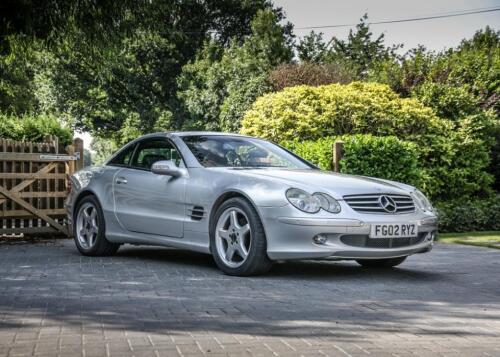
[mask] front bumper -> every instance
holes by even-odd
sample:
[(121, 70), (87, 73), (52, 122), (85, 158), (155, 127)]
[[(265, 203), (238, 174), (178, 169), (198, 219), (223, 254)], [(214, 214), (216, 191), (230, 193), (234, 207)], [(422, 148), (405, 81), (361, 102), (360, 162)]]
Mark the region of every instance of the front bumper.
[[(390, 258), (410, 255), (431, 251), (437, 230), (437, 218), (433, 215), (417, 211), (409, 214), (380, 215), (374, 214), (359, 214), (355, 212), (346, 212), (335, 217), (326, 213), (318, 215), (302, 216), (294, 216), (296, 210), (290, 206), (273, 208), (269, 207), (261, 209), (268, 244), (267, 251), (269, 258), (273, 260), (308, 259), (337, 259), (341, 260)], [(368, 239), (371, 224), (417, 222), (419, 236), (414, 238), (386, 238)], [(314, 237), (322, 235), (327, 240), (321, 244), (314, 241)]]

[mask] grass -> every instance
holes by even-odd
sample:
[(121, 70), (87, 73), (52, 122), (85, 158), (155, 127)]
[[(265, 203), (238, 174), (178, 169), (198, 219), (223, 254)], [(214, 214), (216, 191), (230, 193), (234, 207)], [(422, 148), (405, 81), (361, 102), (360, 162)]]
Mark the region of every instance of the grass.
[(486, 247), (491, 248), (500, 249), (500, 231), (485, 231), (483, 232), (477, 232), (455, 233), (440, 233), (438, 236), (438, 241), (444, 243), (451, 243), (469, 245)]

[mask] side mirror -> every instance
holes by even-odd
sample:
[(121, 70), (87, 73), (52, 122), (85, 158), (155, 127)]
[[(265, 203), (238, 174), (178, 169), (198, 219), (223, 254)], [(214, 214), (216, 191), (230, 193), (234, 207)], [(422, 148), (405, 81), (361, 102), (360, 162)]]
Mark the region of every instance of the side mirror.
[(175, 165), (174, 161), (170, 160), (161, 160), (154, 163), (153, 164), (151, 168), (151, 172), (155, 174), (161, 175), (165, 175), (175, 177), (181, 176), (183, 173), (182, 169), (181, 169)]

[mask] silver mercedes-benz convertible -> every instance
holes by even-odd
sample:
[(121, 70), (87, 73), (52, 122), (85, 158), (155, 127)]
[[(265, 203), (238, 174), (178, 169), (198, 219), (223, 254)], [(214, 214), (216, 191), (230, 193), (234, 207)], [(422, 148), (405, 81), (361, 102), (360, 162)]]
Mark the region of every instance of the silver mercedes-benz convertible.
[(387, 180), (322, 171), (307, 161), (277, 145), (261, 139), (241, 135), (205, 132), (171, 132), (146, 135), (127, 144), (102, 166), (82, 170), (71, 176), (71, 192), (67, 201), (68, 218), (72, 227), (77, 248), (83, 255), (96, 256), (114, 254), (123, 243), (176, 247), (211, 254), (219, 268), (227, 274), (243, 276), (265, 273), (275, 260), (310, 259), (354, 260), (365, 267), (391, 267), (402, 263), (408, 255), (430, 251), (437, 231), (437, 217), (431, 204), (421, 192), (412, 186)]

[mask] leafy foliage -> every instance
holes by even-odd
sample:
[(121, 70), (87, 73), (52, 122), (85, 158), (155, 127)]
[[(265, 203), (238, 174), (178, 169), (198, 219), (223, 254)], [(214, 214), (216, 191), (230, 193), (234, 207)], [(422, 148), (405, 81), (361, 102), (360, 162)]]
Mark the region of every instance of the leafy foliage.
[(92, 155), (92, 165), (100, 165), (104, 163), (111, 155), (119, 149), (113, 140), (110, 140), (106, 138), (93, 137), (91, 144), (91, 148), (93, 152)]
[(379, 137), (368, 135), (360, 134), (356, 135), (346, 135), (335, 138), (331, 137), (323, 138), (313, 141), (301, 141), (297, 140), (287, 141), (280, 143), (285, 147), (325, 170), (332, 170), (333, 145), (336, 140), (342, 140), (344, 144), (344, 154), (340, 164), (341, 172), (351, 174), (382, 178), (406, 183), (419, 186), (420, 182), (421, 171), (418, 165), (418, 150), (415, 144), (402, 141), (393, 136)]
[(418, 148), (414, 143), (402, 141), (393, 136), (381, 137), (376, 137), (369, 135), (359, 135), (343, 137), (344, 145), (344, 155), (340, 162), (341, 172), (358, 175), (362, 175), (382, 178), (414, 185), (420, 187), (420, 180), (421, 172), (418, 166)]
[(500, 230), (500, 196), (496, 195), (490, 198), (484, 199), (457, 199), (449, 201), (436, 203), (435, 205), (438, 211), (439, 219), (439, 228), (441, 232), (460, 232), (490, 230)]
[(374, 83), (354, 82), (347, 85), (335, 84), (317, 87), (301, 86), (286, 88), (280, 92), (266, 94), (256, 100), (252, 107), (244, 116), (242, 132), (246, 134), (267, 138), (275, 141), (290, 140), (297, 137), (307, 140), (313, 140), (326, 136), (334, 136), (348, 134), (356, 134), (393, 135), (404, 137), (420, 134), (437, 134), (442, 133), (449, 127), (450, 123), (437, 117), (431, 109), (424, 106), (415, 99), (401, 98), (387, 86)]
[[(401, 62), (397, 59), (388, 59), (375, 66), (368, 76), (371, 80), (387, 83), (396, 91), (405, 96), (412, 96), (428, 106), (434, 109), (439, 116), (453, 120), (457, 130), (472, 120), (478, 124), (478, 129), (482, 130), (481, 138), (486, 145), (485, 150), (489, 151), (491, 160), (488, 172), (494, 175), (496, 181), (493, 187), (500, 189), (500, 137), (499, 133), (500, 93), (500, 33), (487, 27), (477, 32), (470, 40), (465, 40), (455, 49), (451, 49), (437, 54), (428, 52), (422, 47), (410, 52)], [(481, 117), (490, 123), (485, 125), (485, 120), (477, 121)], [(468, 136), (465, 141), (471, 140)]]
[(316, 33), (312, 30), (308, 35), (304, 36), (300, 41), (297, 46), (297, 55), (301, 62), (321, 63), (324, 62), (325, 57), (328, 52), (328, 45), (324, 42), (322, 33)]
[[(261, 31), (270, 21), (281, 22), (284, 13), (266, 0), (245, 1), (227, 0), (222, 1), (170, 2), (155, 0), (144, 4), (140, 1), (135, 4), (126, 1), (117, 6), (116, 13), (108, 14), (119, 19), (118, 35), (110, 34), (106, 41), (93, 41), (76, 18), (87, 11), (101, 11), (91, 6), (87, 9), (73, 8), (75, 19), (69, 18), (70, 24), (60, 24), (64, 30), (62, 34), (56, 33), (57, 45), (46, 40), (46, 48), (54, 59), (49, 77), (43, 87), (49, 89), (51, 94), (49, 111), (58, 113), (59, 117), (78, 130), (92, 132), (94, 136), (106, 137), (120, 143), (135, 131), (141, 134), (161, 128), (170, 130), (183, 127), (186, 118), (185, 105), (177, 96), (179, 75), (184, 65), (196, 57), (197, 52), (209, 39), (223, 50), (228, 46), (238, 47), (253, 33)], [(252, 85), (246, 90), (235, 94), (230, 102), (244, 103), (253, 100), (246, 95), (258, 87), (251, 74)], [(273, 29), (281, 34), (280, 40), (289, 44), (291, 40), (291, 25), (286, 23)], [(280, 51), (278, 44), (271, 35), (269, 43), (255, 42), (246, 46), (262, 52), (261, 44), (268, 46), (267, 50)], [(229, 103), (224, 111), (230, 114), (238, 107)], [(99, 20), (89, 16), (89, 22), (97, 21), (91, 25), (99, 26)], [(259, 11), (268, 15), (260, 17), (260, 21), (254, 18)], [(120, 18), (123, 7), (127, 14), (124, 18)], [(34, 36), (45, 38), (41, 33), (33, 32)], [(28, 78), (27, 83), (33, 84), (32, 78)], [(107, 6), (105, 2), (96, 6)], [(102, 16), (106, 17), (107, 13), (103, 11)]]
[(284, 147), (310, 162), (324, 170), (332, 170), (333, 150), (334, 137), (326, 137), (315, 140), (302, 140), (298, 139), (281, 141), (280, 145)]
[(415, 89), (413, 93), (416, 98), (425, 105), (434, 109), (439, 117), (454, 119), (456, 120), (477, 111), (479, 104), (479, 99), (471, 93), (467, 86), (456, 87), (434, 82), (426, 82)]
[(291, 46), (284, 36), (284, 29), (277, 22), (276, 16), (270, 11), (260, 11), (252, 23), (252, 35), (247, 38), (241, 46), (234, 41), (229, 48), (224, 49), (213, 42), (207, 43), (197, 60), (184, 66), (182, 74), (179, 79), (179, 98), (183, 100), (188, 113), (187, 120), (181, 125), (185, 128), (192, 128), (212, 130), (234, 131), (239, 129), (242, 116), (257, 97), (270, 89), (266, 79), (267, 72), (276, 65), (290, 60), (292, 56)]
[[(105, 46), (107, 42), (126, 37), (138, 29), (145, 31), (175, 32), (177, 36), (184, 34), (188, 44), (193, 39), (199, 43), (206, 39), (208, 34), (213, 32), (213, 37), (222, 43), (226, 43), (237, 34), (244, 36), (249, 34), (249, 23), (258, 10), (272, 8), (272, 4), (266, 0), (241, 1), (237, 0), (176, 2), (160, 0), (123, 0), (118, 2), (111, 0), (94, 1), (90, 0), (73, 1), (59, 0), (26, 0), (22, 1), (5, 1), (0, 4), (0, 38), (13, 34), (21, 34), (33, 38), (55, 41), (63, 39), (69, 33), (75, 30), (81, 34), (79, 41), (87, 45), (97, 42), (100, 46)], [(281, 21), (284, 17), (281, 8), (275, 8), (275, 12)], [(287, 32), (291, 33), (291, 25), (286, 24)]]
[[(418, 149), (420, 173), (418, 178), (420, 187), (432, 197), (441, 199), (464, 196), (487, 195), (491, 193), (492, 176), (486, 170), (490, 162), (488, 140), (484, 129), (494, 125), (494, 116), (473, 116), (456, 124), (451, 121), (437, 117), (434, 111), (413, 98), (401, 98), (387, 86), (373, 83), (355, 82), (347, 85), (335, 84), (317, 87), (301, 86), (286, 88), (280, 92), (267, 94), (257, 99), (244, 118), (242, 132), (276, 141), (291, 140), (298, 138), (309, 140), (319, 140), (318, 146), (322, 147), (326, 143), (320, 139), (329, 136), (335, 137), (350, 134), (371, 134), (375, 136), (394, 136), (414, 143)], [(315, 158), (311, 161), (324, 163), (325, 157), (320, 151), (316, 154), (311, 150)]]
[(60, 110), (66, 115), (73, 126), (81, 130), (91, 130), (97, 135), (112, 137), (118, 142), (126, 141), (126, 133), (130, 131), (127, 125), (134, 125), (142, 130), (137, 133), (152, 131), (160, 117), (167, 115), (170, 110), (169, 101), (175, 93), (175, 78), (170, 77), (171, 72), (180, 71), (180, 66), (177, 59), (174, 46), (167, 40), (160, 36), (149, 33), (138, 33), (136, 36), (123, 40), (123, 51), (114, 50), (97, 54), (103, 61), (89, 62), (80, 62), (78, 51), (65, 50), (60, 53), (58, 64), (59, 71), (54, 72), (54, 79), (58, 92), (57, 104)]
[(385, 36), (382, 32), (377, 38), (373, 38), (373, 34), (370, 30), (368, 22), (368, 16), (366, 13), (361, 19), (355, 30), (350, 30), (348, 37), (346, 41), (333, 37), (331, 41), (333, 45), (324, 56), (326, 62), (340, 62), (350, 66), (356, 73), (358, 78), (364, 78), (372, 65), (380, 61), (396, 57), (396, 50), (403, 45), (396, 45), (388, 47), (384, 44)]
[[(455, 48), (440, 52), (430, 52), (421, 46), (401, 56), (395, 52), (401, 46), (386, 46), (384, 35), (374, 36), (371, 32), (366, 14), (345, 40), (338, 38), (324, 39), (323, 34), (311, 32), (296, 45), (297, 63), (291, 58), (294, 50), (292, 26), (284, 21), (283, 11), (268, 0), (175, 1), (151, 0), (111, 2), (107, 0), (99, 1), (26, 0), (1, 2), (0, 10), (0, 135), (35, 140), (50, 132), (65, 138), (68, 132), (59, 122), (81, 131), (90, 131), (95, 139), (93, 145), (99, 162), (120, 144), (147, 132), (177, 129), (240, 130), (242, 118), (245, 132), (278, 140), (293, 139), (294, 149), (325, 168), (331, 163), (331, 138), (349, 135), (359, 136), (352, 149), (356, 156), (344, 161), (345, 166), (362, 156), (371, 157), (374, 162), (398, 145), (416, 145), (418, 156), (418, 184), (435, 199), (491, 195), (493, 174), (497, 191), (500, 187), (500, 32), (487, 27)], [(353, 168), (381, 176), (385, 173), (368, 166), (361, 160)], [(404, 170), (406, 181), (417, 180)], [(384, 169), (392, 176), (395, 171), (391, 166)]]
[(25, 115), (20, 117), (16, 116), (11, 116), (4, 114), (0, 114), (0, 137), (14, 140), (23, 141), (42, 142), (46, 135), (53, 135), (59, 138), (60, 145), (64, 146), (70, 144), (72, 139), (72, 132), (68, 128), (64, 127), (58, 122), (56, 118), (50, 116), (42, 115), (33, 116), (29, 115)]
[(51, 84), (47, 77), (52, 68), (53, 60), (52, 55), (45, 50), (40, 42), (29, 41), (21, 36), (12, 35), (4, 39), (3, 43), (8, 50), (5, 55), (0, 55), (0, 112), (12, 114), (22, 114), (32, 112), (45, 113), (49, 112), (50, 103), (53, 99), (50, 86)]

